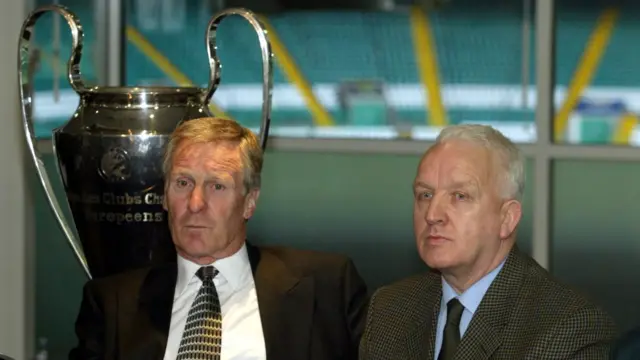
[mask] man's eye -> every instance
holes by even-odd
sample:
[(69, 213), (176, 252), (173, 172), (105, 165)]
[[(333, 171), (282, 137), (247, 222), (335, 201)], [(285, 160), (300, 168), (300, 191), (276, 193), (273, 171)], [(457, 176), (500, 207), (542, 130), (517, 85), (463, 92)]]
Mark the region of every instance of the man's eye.
[(430, 199), (432, 197), (432, 193), (428, 192), (419, 192), (417, 195), (418, 198), (421, 199)]
[(458, 200), (465, 200), (467, 198), (466, 194), (460, 193), (458, 192), (454, 194), (455, 198)]

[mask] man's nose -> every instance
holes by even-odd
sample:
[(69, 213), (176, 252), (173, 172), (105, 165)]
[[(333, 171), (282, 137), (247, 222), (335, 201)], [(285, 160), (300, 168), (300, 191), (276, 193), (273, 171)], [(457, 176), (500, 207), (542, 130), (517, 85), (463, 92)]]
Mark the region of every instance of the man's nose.
[(425, 219), (428, 224), (431, 225), (441, 224), (445, 222), (446, 218), (446, 203), (444, 198), (440, 196), (434, 196), (430, 202), (427, 211), (425, 215)]
[(197, 186), (196, 185), (190, 195), (188, 206), (190, 211), (196, 213), (202, 210), (205, 206), (205, 202), (203, 196), (203, 191), (201, 187)]

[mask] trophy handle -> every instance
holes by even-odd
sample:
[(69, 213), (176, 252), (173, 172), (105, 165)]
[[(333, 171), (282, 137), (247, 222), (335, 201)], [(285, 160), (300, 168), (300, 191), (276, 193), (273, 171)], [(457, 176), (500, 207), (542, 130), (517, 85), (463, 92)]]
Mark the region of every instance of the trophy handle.
[(217, 29), (221, 21), (226, 17), (230, 15), (239, 15), (246, 19), (254, 28), (258, 36), (262, 58), (263, 72), (263, 101), (260, 134), (260, 143), (263, 150), (265, 150), (267, 142), (271, 118), (271, 104), (273, 83), (272, 64), (273, 55), (270, 43), (267, 37), (267, 31), (254, 13), (246, 9), (240, 8), (230, 8), (217, 13), (212, 17), (207, 27), (205, 40), (207, 45), (207, 51), (210, 67), (210, 75), (208, 88), (206, 91), (204, 100), (207, 104), (211, 99), (220, 82), (220, 63), (217, 53), (216, 37)]
[(65, 220), (40, 153), (36, 148), (36, 140), (30, 110), (32, 99), (26, 87), (30, 85), (25, 83), (24, 71), (29, 67), (30, 48), (34, 26), (37, 20), (45, 13), (51, 11), (59, 14), (64, 17), (71, 29), (72, 35), (72, 53), (68, 63), (68, 78), (73, 89), (78, 93), (83, 92), (86, 88), (81, 78), (80, 67), (83, 31), (78, 18), (63, 6), (49, 5), (40, 7), (31, 12), (23, 24), (20, 34), (18, 54), (18, 77), (22, 119), (28, 147), (47, 198), (57, 220), (68, 242), (87, 275), (91, 277), (85, 255), (68, 222)]

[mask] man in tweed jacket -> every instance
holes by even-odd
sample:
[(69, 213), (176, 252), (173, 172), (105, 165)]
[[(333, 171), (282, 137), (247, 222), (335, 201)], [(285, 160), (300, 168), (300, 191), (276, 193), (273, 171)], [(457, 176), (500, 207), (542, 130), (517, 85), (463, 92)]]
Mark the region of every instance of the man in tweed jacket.
[(516, 229), (521, 217), (521, 202), (524, 186), (523, 160), (517, 147), (495, 129), (478, 125), (460, 125), (446, 128), (421, 160), (414, 183), (414, 227), (419, 255), (432, 270), (379, 289), (371, 299), (365, 332), (360, 343), (360, 360), (415, 360), (552, 359), (607, 359), (610, 345), (616, 331), (613, 322), (607, 314), (575, 291), (557, 281), (531, 258), (519, 251), (515, 243)]

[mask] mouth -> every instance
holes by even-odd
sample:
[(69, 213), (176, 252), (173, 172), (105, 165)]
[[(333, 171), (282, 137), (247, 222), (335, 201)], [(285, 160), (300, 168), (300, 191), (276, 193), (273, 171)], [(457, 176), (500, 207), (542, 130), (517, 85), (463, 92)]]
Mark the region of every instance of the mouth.
[(203, 229), (207, 228), (206, 226), (196, 225), (186, 225), (185, 228), (190, 229)]
[(432, 244), (440, 244), (450, 240), (449, 239), (445, 237), (437, 235), (430, 235), (427, 237), (427, 241)]

